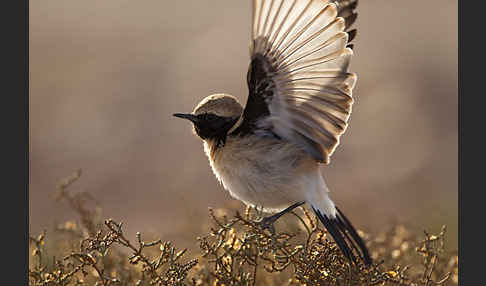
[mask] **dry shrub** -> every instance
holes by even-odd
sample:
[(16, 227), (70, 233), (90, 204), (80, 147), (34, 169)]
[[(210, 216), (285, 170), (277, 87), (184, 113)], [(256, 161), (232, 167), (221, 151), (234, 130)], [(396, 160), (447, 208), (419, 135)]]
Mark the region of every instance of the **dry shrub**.
[(80, 170), (60, 184), (58, 199), (66, 201), (80, 217), (79, 222), (69, 221), (55, 228), (52, 240), (47, 244), (45, 232), (36, 237), (30, 236), (31, 255), (29, 265), (29, 285), (210, 285), (215, 286), (246, 285), (455, 285), (458, 281), (458, 261), (456, 252), (444, 252), (445, 226), (438, 235), (414, 235), (403, 225), (396, 226), (374, 237), (360, 232), (371, 252), (375, 263), (370, 267), (350, 264), (324, 229), (320, 227), (316, 218), (301, 207), (291, 213), (295, 216), (295, 225), (287, 226), (288, 230), (272, 234), (260, 227), (261, 213), (250, 208), (242, 215), (238, 212), (229, 218), (223, 210), (210, 210), (210, 216), (214, 226), (207, 235), (197, 238), (201, 252), (190, 259), (186, 258), (186, 250), (178, 250), (171, 243), (160, 240), (144, 241), (141, 234), (137, 232), (135, 242), (130, 241), (123, 232), (123, 224), (110, 219), (102, 221), (99, 209), (91, 210), (86, 205), (93, 198), (87, 193), (70, 194), (68, 187), (81, 176)]

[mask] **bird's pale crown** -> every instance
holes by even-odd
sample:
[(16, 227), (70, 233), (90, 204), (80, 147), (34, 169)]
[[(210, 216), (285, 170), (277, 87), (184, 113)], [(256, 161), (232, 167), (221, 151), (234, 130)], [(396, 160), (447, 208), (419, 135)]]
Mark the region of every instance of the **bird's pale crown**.
[(243, 110), (242, 106), (234, 96), (227, 94), (213, 94), (203, 99), (196, 107), (193, 112), (193, 114), (197, 115), (205, 113), (212, 113), (218, 116), (225, 117), (239, 117)]

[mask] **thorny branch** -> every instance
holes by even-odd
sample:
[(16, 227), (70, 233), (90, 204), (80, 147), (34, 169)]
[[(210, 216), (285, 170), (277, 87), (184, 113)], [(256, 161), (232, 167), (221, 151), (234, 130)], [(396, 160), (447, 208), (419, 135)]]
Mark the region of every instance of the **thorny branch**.
[(135, 242), (131, 242), (124, 233), (122, 223), (109, 219), (103, 221), (99, 212), (92, 211), (86, 204), (94, 200), (87, 192), (73, 194), (67, 189), (82, 174), (78, 171), (59, 185), (58, 199), (67, 202), (80, 217), (80, 223), (69, 221), (57, 227), (53, 233), (59, 239), (46, 241), (46, 232), (30, 239), (31, 257), (29, 271), (29, 285), (101, 285), (105, 286), (122, 285), (166, 285), (173, 286), (192, 285), (233, 286), (268, 285), (394, 285), (413, 286), (450, 285), (458, 284), (458, 264), (457, 253), (446, 252), (444, 248), (445, 226), (437, 236), (424, 232), (425, 238), (413, 235), (403, 226), (399, 225), (375, 237), (359, 232), (367, 244), (376, 263), (370, 267), (350, 265), (326, 231), (319, 226), (317, 219), (301, 206), (285, 219), (296, 223), (273, 235), (260, 227), (261, 213), (248, 207), (242, 216), (238, 211), (232, 218), (225, 215), (219, 216), (211, 208), (209, 214), (214, 226), (207, 235), (197, 238), (201, 254), (186, 262), (180, 262), (186, 254), (186, 250), (177, 251), (170, 242), (160, 240), (144, 241), (141, 234), (137, 233)]

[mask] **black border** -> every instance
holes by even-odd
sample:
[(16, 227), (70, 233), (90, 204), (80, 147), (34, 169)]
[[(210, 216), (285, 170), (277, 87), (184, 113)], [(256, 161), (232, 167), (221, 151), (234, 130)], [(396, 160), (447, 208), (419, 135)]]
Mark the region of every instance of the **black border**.
[(29, 92), (29, 1), (25, 0), (3, 1), (1, 7), (2, 15), (1, 19), (2, 33), (2, 57), (3, 61), (2, 70), (2, 98), (7, 100), (3, 102), (2, 122), (3, 128), (1, 135), (3, 152), (2, 192), (2, 205), (1, 212), (3, 220), (2, 235), (5, 265), (1, 272), (5, 272), (3, 284), (14, 285), (28, 285), (29, 237)]
[(481, 101), (485, 98), (484, 85), (485, 81), (484, 77), (483, 48), (481, 41), (484, 35), (484, 26), (482, 22), (484, 18), (483, 11), (476, 1), (466, 1), (458, 0), (458, 7), (458, 110), (459, 114), (458, 123), (458, 149), (459, 153), (458, 162), (458, 175), (459, 229), (459, 285), (484, 285), (484, 251), (485, 237), (482, 232), (484, 231), (485, 205), (486, 201), (483, 197), (485, 192), (484, 183), (485, 174), (484, 159), (484, 147), (486, 142), (483, 138), (486, 112), (482, 110), (484, 106)]
[(25, 164), (23, 167), (23, 179), (24, 185), (20, 196), (26, 201), (26, 206), (23, 213), (27, 235), (24, 236), (26, 245), (24, 254), (27, 260), (25, 265), (27, 274), (25, 278), (26, 286), (29, 281), (28, 277), (29, 257), (29, 204), (29, 136), (29, 92), (30, 88), (29, 57), (29, 11), (29, 0), (25, 0), (23, 1), (19, 1), (19, 9), (22, 12), (19, 18), (21, 32), (19, 36), (19, 39), (21, 43), (20, 53), (24, 55), (23, 61), (19, 60), (22, 64), (19, 70), (19, 77), (24, 79), (24, 85), (18, 87), (22, 89), (23, 95), (23, 102), (24, 115), (21, 121), (24, 125), (24, 129), (21, 136), (23, 140), (24, 144), (21, 145), (25, 151), (24, 160)]

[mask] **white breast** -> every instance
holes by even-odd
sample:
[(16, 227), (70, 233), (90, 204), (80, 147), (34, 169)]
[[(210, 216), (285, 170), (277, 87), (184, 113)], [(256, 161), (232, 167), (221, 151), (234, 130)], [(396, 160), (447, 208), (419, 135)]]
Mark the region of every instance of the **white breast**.
[(298, 201), (307, 201), (309, 193), (322, 192), (325, 186), (318, 168), (318, 164), (309, 154), (293, 145), (271, 138), (263, 138), (259, 136), (228, 137), (226, 143), (223, 147), (216, 148), (211, 142), (205, 142), (204, 147), (214, 174), (233, 197), (242, 201), (248, 205), (256, 206), (270, 212), (279, 211)]

